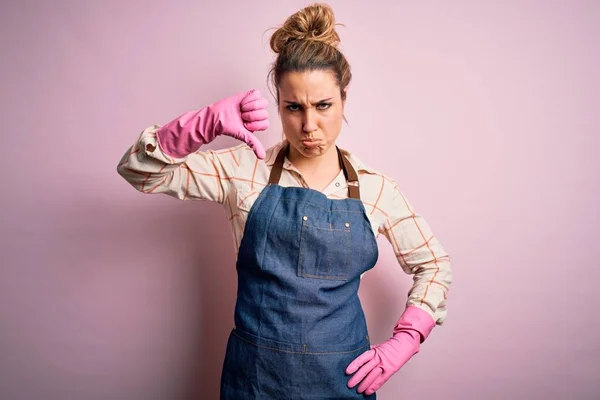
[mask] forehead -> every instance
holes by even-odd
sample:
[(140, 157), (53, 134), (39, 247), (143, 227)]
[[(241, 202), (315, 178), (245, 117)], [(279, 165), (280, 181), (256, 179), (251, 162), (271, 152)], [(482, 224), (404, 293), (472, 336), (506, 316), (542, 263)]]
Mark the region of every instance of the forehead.
[(339, 87), (332, 71), (312, 70), (314, 71), (292, 72), (288, 72), (282, 76), (279, 87), (279, 91), (281, 98), (285, 100), (296, 101), (306, 100), (311, 101), (317, 101), (325, 98), (329, 98), (339, 96)]

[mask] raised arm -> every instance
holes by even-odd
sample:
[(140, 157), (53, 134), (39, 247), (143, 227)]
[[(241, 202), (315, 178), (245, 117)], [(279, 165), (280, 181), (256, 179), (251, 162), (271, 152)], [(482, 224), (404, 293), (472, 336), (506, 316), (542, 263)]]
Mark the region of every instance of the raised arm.
[(134, 145), (129, 148), (120, 161), (117, 168), (118, 173), (136, 189), (144, 193), (164, 193), (180, 199), (200, 199), (223, 203), (229, 188), (230, 177), (235, 176), (235, 170), (239, 167), (229, 152), (200, 151), (201, 146), (212, 141), (219, 135), (225, 135), (233, 137), (244, 142), (252, 148), (258, 158), (264, 158), (265, 152), (263, 146), (252, 132), (268, 129), (267, 101), (260, 94), (259, 90), (251, 90), (223, 99), (200, 110), (187, 112), (163, 126), (153, 125), (143, 131)]

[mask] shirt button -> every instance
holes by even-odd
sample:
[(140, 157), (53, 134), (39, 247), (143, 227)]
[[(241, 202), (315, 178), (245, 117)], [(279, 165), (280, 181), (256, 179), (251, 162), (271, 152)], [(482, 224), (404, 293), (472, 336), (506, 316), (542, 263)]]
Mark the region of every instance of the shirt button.
[(303, 216), (303, 220), (305, 221), (309, 218), (307, 216)]
[(335, 186), (338, 187), (340, 186), (340, 183), (338, 182), (336, 182)]

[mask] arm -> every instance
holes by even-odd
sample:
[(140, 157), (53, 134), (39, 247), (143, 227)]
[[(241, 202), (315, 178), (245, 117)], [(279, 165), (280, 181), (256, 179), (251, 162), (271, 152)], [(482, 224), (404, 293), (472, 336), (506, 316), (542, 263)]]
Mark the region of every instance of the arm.
[[(390, 201), (387, 209), (389, 217), (380, 230), (391, 244), (400, 265), (405, 272), (413, 276), (413, 285), (408, 294), (407, 307), (415, 307), (429, 315), (436, 325), (442, 325), (447, 314), (446, 305), (446, 299), (449, 288), (452, 282), (452, 274), (449, 256), (433, 233), (426, 220), (412, 208), (412, 206), (393, 181), (386, 181), (386, 190)], [(423, 332), (423, 341), (427, 336), (429, 332)]]
[(144, 193), (164, 193), (180, 199), (200, 199), (224, 202), (231, 177), (235, 174), (236, 162), (232, 162), (230, 153), (226, 159), (218, 151), (199, 152), (201, 146), (212, 141), (219, 135), (231, 136), (248, 144), (259, 158), (264, 158), (264, 148), (252, 132), (268, 129), (267, 102), (256, 89), (248, 92), (243, 92), (219, 101), (200, 110), (187, 112), (161, 127), (154, 125), (144, 130), (137, 141), (123, 156), (117, 168), (119, 174), (138, 190)]
[(235, 164), (225, 162), (219, 153), (212, 151), (199, 151), (183, 157), (174, 158), (165, 153), (158, 144), (156, 135), (160, 127), (154, 124), (143, 131), (134, 145), (123, 156), (117, 167), (118, 173), (137, 190), (143, 193), (151, 194), (162, 193), (183, 200), (208, 200), (223, 203), (229, 190), (230, 181), (226, 178), (236, 175)]
[(394, 182), (385, 180), (382, 196), (388, 217), (380, 230), (391, 244), (400, 265), (406, 273), (413, 275), (413, 286), (409, 292), (405, 310), (394, 326), (392, 337), (387, 341), (372, 348), (355, 359), (345, 371), (349, 374), (354, 374), (348, 383), (349, 388), (358, 385), (358, 392), (370, 395), (376, 391), (413, 356), (419, 352), (420, 344), (424, 342), (434, 327), (443, 323), (446, 316), (446, 298), (452, 279), (449, 257), (422, 216), (415, 212), (410, 204)]

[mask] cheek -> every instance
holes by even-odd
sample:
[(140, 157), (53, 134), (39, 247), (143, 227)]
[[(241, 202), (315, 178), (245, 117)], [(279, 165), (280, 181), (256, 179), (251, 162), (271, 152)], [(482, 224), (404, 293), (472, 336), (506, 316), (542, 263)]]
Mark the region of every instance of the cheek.
[(324, 116), (322, 120), (324, 129), (328, 131), (328, 133), (334, 135), (338, 133), (341, 128), (343, 117), (341, 113), (333, 113), (326, 116)]
[(298, 118), (297, 118), (293, 115), (292, 115), (288, 113), (284, 114), (280, 114), (280, 117), (284, 130), (290, 131), (297, 130), (300, 123)]

